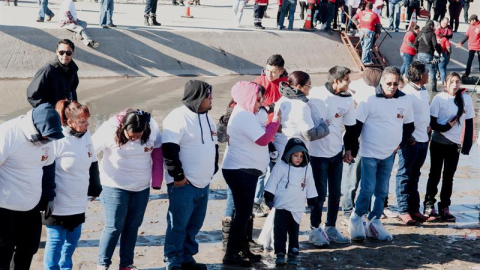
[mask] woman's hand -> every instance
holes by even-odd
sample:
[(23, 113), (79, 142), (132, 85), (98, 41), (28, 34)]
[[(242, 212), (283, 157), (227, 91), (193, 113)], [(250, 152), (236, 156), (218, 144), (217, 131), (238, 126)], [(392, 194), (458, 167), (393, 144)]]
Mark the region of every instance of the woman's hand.
[(274, 115), (272, 120), (273, 122), (277, 122), (281, 123), (282, 119), (281, 114), (281, 109), (279, 109), (275, 115)]
[(453, 127), (458, 121), (459, 120), (457, 116), (454, 117), (447, 123), (451, 126), (449, 127)]
[(183, 180), (179, 181), (174, 181), (174, 187), (183, 187), (185, 185), (190, 183), (185, 177)]

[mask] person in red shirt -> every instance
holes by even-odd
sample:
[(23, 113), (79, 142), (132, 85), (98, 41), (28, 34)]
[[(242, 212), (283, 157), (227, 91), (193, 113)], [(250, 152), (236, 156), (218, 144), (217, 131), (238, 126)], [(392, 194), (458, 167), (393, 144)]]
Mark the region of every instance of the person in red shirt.
[(256, 29), (260, 29), (262, 30), (266, 28), (262, 26), (262, 18), (263, 18), (266, 11), (267, 10), (268, 0), (255, 0), (254, 9), (254, 25)]
[(417, 51), (414, 45), (415, 40), (417, 35), (420, 30), (420, 26), (418, 25), (414, 25), (412, 29), (406, 32), (406, 33), (403, 39), (403, 42), (400, 49), (400, 53), (403, 59), (403, 63), (400, 70), (402, 76), (406, 77), (409, 67), (413, 60), (413, 59), (417, 53)]
[(370, 2), (366, 4), (366, 9), (357, 13), (352, 19), (359, 27), (363, 34), (361, 42), (362, 48), (362, 61), (365, 65), (369, 65), (373, 64), (370, 50), (373, 46), (376, 35), (380, 33), (380, 28), (376, 25), (381, 25), (380, 19), (376, 13), (372, 11), (373, 4)]
[(447, 70), (447, 66), (449, 62), (451, 53), (451, 44), (448, 38), (447, 37), (443, 37), (439, 39), (437, 39), (437, 41), (440, 45), (442, 53), (442, 59), (438, 64), (438, 70), (439, 70), (442, 83), (445, 83), (445, 81)]
[(469, 20), (470, 24), (465, 37), (462, 42), (458, 43), (456, 47), (459, 48), (468, 40), (469, 57), (468, 58), (465, 72), (462, 78), (470, 75), (473, 59), (476, 53), (478, 58), (479, 64), (479, 71), (480, 69), (480, 23), (477, 15), (474, 14), (470, 16)]

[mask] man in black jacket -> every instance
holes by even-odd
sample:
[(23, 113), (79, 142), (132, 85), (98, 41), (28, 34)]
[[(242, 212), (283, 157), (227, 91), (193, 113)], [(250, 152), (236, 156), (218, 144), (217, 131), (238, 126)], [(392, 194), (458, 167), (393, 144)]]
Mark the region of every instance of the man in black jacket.
[(437, 41), (434, 28), (435, 26), (434, 21), (428, 20), (425, 25), (418, 34), (415, 41), (414, 45), (417, 50), (418, 54), (417, 53), (418, 60), (425, 63), (429, 71), (429, 80), (427, 89), (431, 92), (437, 92), (437, 79), (436, 81), (437, 64), (432, 62), (434, 56), (435, 50), (441, 56), (441, 49)]
[(76, 90), (79, 83), (78, 74), (77, 76), (78, 67), (73, 60), (75, 46), (73, 42), (67, 39), (63, 39), (58, 42), (56, 53), (56, 58), (39, 69), (27, 89), (27, 98), (29, 102), (34, 108), (43, 103), (50, 103), (54, 108), (57, 101), (64, 99), (77, 100), (77, 95)]

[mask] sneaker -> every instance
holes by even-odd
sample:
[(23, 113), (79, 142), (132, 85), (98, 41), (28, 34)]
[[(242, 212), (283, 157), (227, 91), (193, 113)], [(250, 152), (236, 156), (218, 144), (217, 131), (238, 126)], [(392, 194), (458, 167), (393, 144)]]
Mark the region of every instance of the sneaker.
[(45, 18), (46, 21), (51, 21), (51, 19), (56, 15), (52, 13), (52, 15), (50, 16), (47, 15)]
[(256, 30), (257, 29), (263, 30), (266, 28), (261, 25), (255, 25)]
[(288, 254), (287, 257), (287, 264), (292, 265), (296, 265), (298, 264), (296, 258), (297, 256), (293, 254)]
[(42, 18), (38, 17), (36, 20), (36, 22), (44, 22), (44, 18)]
[(206, 264), (198, 263), (194, 260), (184, 263), (182, 263), (181, 268), (181, 269), (190, 270), (207, 270), (207, 268)]
[(384, 208), (383, 215), (384, 215), (388, 218), (395, 218), (400, 214), (389, 207), (385, 207), (387, 208)]
[(299, 255), (299, 249), (298, 248), (294, 248), (290, 250), (289, 253), (290, 254), (297, 256)]
[(417, 224), (417, 222), (410, 214), (406, 213), (407, 214), (399, 214), (398, 217), (402, 223), (408, 226), (416, 226)]
[(284, 253), (279, 253), (276, 255), (276, 259), (275, 262), (276, 266), (282, 266), (286, 264), (285, 255)]
[(116, 27), (118, 26), (112, 23), (107, 25), (109, 26), (107, 27), (112, 27), (110, 28), (114, 27)]
[(449, 207), (445, 207), (447, 208), (439, 209), (440, 219), (443, 221), (450, 222), (454, 222), (456, 221), (456, 217), (452, 215), (449, 211)]
[(99, 47), (99, 43), (95, 41), (93, 41), (93, 40), (89, 42), (89, 45), (93, 48), (98, 48)]
[(251, 251), (256, 252), (263, 252), (264, 248), (262, 244), (259, 244), (253, 240), (249, 240), (249, 247)]
[(362, 217), (358, 216), (354, 211), (350, 216), (348, 230), (352, 241), (364, 241), (366, 237), (366, 224), (365, 219), (362, 215)]
[(425, 222), (430, 222), (436, 220), (436, 217), (430, 216), (426, 216), (418, 212), (417, 213), (411, 214), (411, 215), (413, 219), (422, 223)]
[(430, 208), (428, 208), (426, 207), (424, 211), (424, 215), (428, 216), (429, 217), (433, 217), (437, 219), (441, 217), (440, 216), (434, 207)]
[(311, 227), (312, 230), (310, 231), (309, 236), (309, 242), (313, 244), (314, 246), (318, 247), (322, 247), (330, 245), (330, 241), (328, 237), (322, 229), (321, 227), (315, 228), (316, 227)]
[(119, 270), (139, 270), (136, 266), (132, 265), (130, 265), (126, 267), (119, 267)]
[(103, 24), (99, 26), (102, 28), (110, 28), (106, 25)]
[(255, 217), (263, 217), (267, 216), (267, 213), (264, 212), (260, 204), (254, 204), (253, 209), (253, 213)]
[(330, 226), (325, 226), (324, 229), (325, 233), (332, 243), (333, 242), (341, 244), (350, 243), (350, 239), (347, 237), (343, 236), (341, 232), (338, 231), (336, 227)]
[(395, 32), (399, 32), (399, 28), (395, 28)]
[(375, 64), (372, 62), (371, 62), (362, 63), (366, 66)]
[(108, 266), (101, 265), (97, 265), (96, 270), (108, 270)]
[(393, 240), (393, 236), (386, 230), (380, 220), (375, 217), (373, 219), (369, 221), (368, 228), (370, 231), (373, 237), (379, 240), (384, 241), (391, 241)]

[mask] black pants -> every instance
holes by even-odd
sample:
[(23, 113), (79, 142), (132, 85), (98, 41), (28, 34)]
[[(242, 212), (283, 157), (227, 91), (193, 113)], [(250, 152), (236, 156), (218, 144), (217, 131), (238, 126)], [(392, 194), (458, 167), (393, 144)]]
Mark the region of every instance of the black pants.
[(449, 8), (450, 20), (450, 24), (453, 28), (455, 32), (458, 30), (459, 26), (459, 20), (460, 14), (462, 10), (462, 6), (460, 2), (450, 2)]
[(446, 7), (443, 7), (439, 8), (435, 7), (434, 9), (434, 13), (433, 20), (439, 22), (445, 17), (446, 11)]
[(299, 224), (294, 220), (292, 215), (290, 211), (282, 209), (275, 209), (274, 226), (274, 248), (275, 254), (282, 253), (286, 253), (287, 232), (288, 234), (289, 244), (288, 253), (292, 253), (292, 248), (299, 248), (299, 244), (298, 240), (299, 234)]
[(233, 170), (223, 169), (222, 171), (224, 178), (232, 192), (235, 209), (234, 215), (232, 219), (227, 247), (230, 251), (237, 252), (243, 250), (248, 243), (247, 236), (247, 225), (252, 213), (256, 187), (259, 175), (253, 175), (240, 170)]
[(470, 50), (469, 51), (469, 56), (467, 62), (465, 73), (465, 75), (469, 76), (471, 72), (471, 68), (475, 54), (477, 54), (478, 59), (479, 63), (479, 71), (480, 69), (480, 51)]
[(254, 26), (261, 25), (262, 19), (266, 10), (267, 10), (267, 5), (261, 5), (255, 4), (254, 7)]
[(39, 246), (41, 235), (41, 216), (39, 210), (35, 208), (29, 211), (14, 211), (2, 208), (0, 208), (0, 270), (10, 270), (10, 263), (13, 257), (15, 266), (14, 270), (29, 270), (33, 256), (37, 251)]
[(418, 4), (411, 6), (409, 5), (407, 8), (407, 18), (406, 18), (409, 23), (410, 20), (414, 10), (416, 11), (417, 18), (418, 20), (418, 17), (420, 9), (420, 4)]
[(450, 206), (451, 202), (450, 198), (452, 194), (453, 179), (457, 166), (459, 158), (459, 146), (455, 144), (443, 144), (433, 141), (430, 143), (430, 150), (431, 164), (429, 176), (427, 183), (425, 200), (424, 204), (425, 208), (433, 208), (436, 201), (435, 197), (438, 191), (438, 186), (442, 173), (442, 166), (443, 168), (443, 178), (440, 196), (439, 209)]

